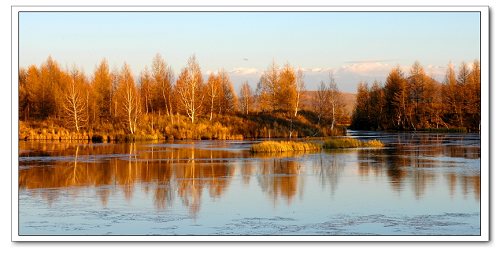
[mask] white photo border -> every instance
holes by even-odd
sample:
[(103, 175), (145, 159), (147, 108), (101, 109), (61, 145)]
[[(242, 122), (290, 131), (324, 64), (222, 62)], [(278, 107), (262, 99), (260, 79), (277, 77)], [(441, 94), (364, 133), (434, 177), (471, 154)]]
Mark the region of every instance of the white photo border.
[[(490, 129), (490, 87), (489, 83), (490, 77), (490, 22), (488, 6), (368, 6), (213, 6), (11, 6), (11, 80), (12, 99), (11, 174), (11, 216), (11, 241), (113, 241), (117, 242), (146, 241), (256, 241), (264, 242), (271, 241), (293, 242), (322, 241), (364, 241), (368, 242), (379, 241), (428, 241), (449, 241), (490, 241)], [(278, 236), (150, 236), (108, 236), (104, 235), (62, 236), (19, 236), (18, 197), (18, 174), (19, 162), (18, 149), (19, 145), (18, 134), (19, 127), (18, 114), (18, 91), (19, 47), (19, 27), (18, 18), (20, 12), (213, 12), (223, 12), (480, 12), (480, 54), (481, 76), (481, 156), (480, 215), (480, 236), (393, 236), (292, 236), (288, 235)]]

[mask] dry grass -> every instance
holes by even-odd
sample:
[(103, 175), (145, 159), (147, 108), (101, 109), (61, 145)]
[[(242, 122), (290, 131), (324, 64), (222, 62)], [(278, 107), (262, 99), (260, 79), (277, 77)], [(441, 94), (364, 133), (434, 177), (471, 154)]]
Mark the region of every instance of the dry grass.
[(260, 143), (252, 145), (250, 151), (256, 153), (270, 153), (279, 152), (300, 151), (316, 151), (321, 149), (321, 146), (318, 144), (306, 142), (284, 141), (265, 141)]
[(326, 140), (323, 145), (323, 148), (328, 149), (336, 149), (349, 148), (370, 147), (384, 147), (384, 143), (378, 140), (372, 140), (364, 142), (353, 138), (337, 138), (339, 139), (334, 139)]
[(367, 142), (364, 142), (364, 147), (383, 147), (385, 146), (384, 143), (379, 140), (378, 140), (374, 139), (376, 140), (371, 140)]

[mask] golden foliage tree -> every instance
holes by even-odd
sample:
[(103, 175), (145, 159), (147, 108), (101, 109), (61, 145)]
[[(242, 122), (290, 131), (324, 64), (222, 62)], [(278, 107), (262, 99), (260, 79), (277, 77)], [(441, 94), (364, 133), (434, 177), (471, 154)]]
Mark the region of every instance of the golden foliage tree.
[(384, 92), (385, 96), (384, 107), (384, 115), (389, 116), (384, 128), (396, 129), (400, 129), (407, 128), (409, 123), (406, 112), (407, 96), (407, 89), (406, 80), (404, 74), (399, 66), (392, 69), (386, 79), (385, 84)]
[[(169, 66), (167, 64), (160, 54), (158, 54), (153, 58), (152, 67), (152, 71), (151, 75), (152, 79), (152, 85), (153, 95), (152, 99), (154, 105), (162, 104), (163, 108), (165, 108), (165, 112), (167, 116), (172, 115), (173, 107), (173, 98), (172, 98), (174, 82), (175, 77), (172, 68)], [(159, 107), (157, 106), (153, 106), (154, 108)]]
[(296, 105), (295, 100), (297, 96), (296, 83), (296, 76), (294, 68), (290, 64), (286, 64), (280, 71), (278, 81), (278, 88), (276, 92), (276, 96), (275, 107), (277, 109), (288, 111), (292, 111)]
[[(422, 66), (417, 62), (412, 66), (406, 78), (399, 67), (392, 70), (387, 77), (384, 88), (375, 83), (369, 90), (366, 86), (358, 88), (357, 102), (351, 126), (356, 129), (384, 129), (407, 130), (450, 128), (451, 127), (457, 128), (459, 131), (480, 129), (480, 69), (478, 61), (470, 65), (462, 63), (459, 68), (458, 74), (456, 74), (453, 65), (449, 64), (443, 83), (435, 80), (426, 74)], [(383, 104), (382, 109), (379, 104)]]
[(139, 89), (141, 97), (143, 102), (143, 106), (146, 114), (153, 111), (153, 94), (154, 94), (153, 90), (152, 79), (149, 71), (147, 67), (145, 67), (145, 68), (141, 73), (140, 79), (139, 82), (140, 87)]
[(474, 128), (480, 129), (481, 119), (481, 77), (480, 64), (478, 60), (475, 60), (472, 65), (470, 74), (469, 83), (467, 87), (468, 93), (468, 100), (467, 111), (469, 115), (468, 120), (470, 123), (469, 127)]
[(39, 119), (45, 119), (51, 116), (59, 117), (62, 111), (62, 106), (60, 106), (62, 102), (62, 98), (61, 93), (65, 84), (64, 78), (65, 79), (63, 71), (60, 68), (57, 62), (50, 57), (48, 57), (47, 61), (41, 65), (40, 71), (39, 82), (40, 86), (36, 88), (37, 92), (36, 96), (37, 104), (37, 115)]
[(232, 83), (229, 78), (228, 74), (222, 69), (217, 74), (220, 81), (220, 95), (218, 98), (218, 113), (222, 115), (224, 114), (228, 114), (236, 112), (238, 105), (238, 98), (236, 94)]
[(38, 71), (36, 66), (31, 66), (27, 69), (21, 68), (19, 70), (19, 75), (18, 79), (19, 85), (19, 119), (29, 120), (30, 116), (30, 112), (32, 109), (35, 98), (34, 95), (34, 84), (36, 81), (32, 79), (38, 79)]
[[(290, 112), (294, 111), (295, 116), (297, 111), (300, 104), (300, 93), (304, 86), (303, 79), (303, 72), (296, 73), (294, 68), (290, 64), (286, 64), (281, 68), (273, 61), (266, 71), (262, 74), (257, 87), (257, 96), (260, 110), (267, 111), (282, 110)], [(299, 78), (296, 74), (300, 74)]]
[(99, 123), (105, 122), (109, 121), (112, 109), (112, 99), (113, 91), (112, 80), (108, 64), (106, 59), (104, 58), (95, 70), (92, 78), (91, 85), (93, 93), (93, 100), (95, 111), (95, 116), (94, 120), (98, 119)]
[(280, 70), (278, 66), (273, 59), (272, 64), (268, 68), (261, 76), (257, 87), (258, 101), (260, 110), (265, 111), (272, 111), (278, 109), (278, 86)]

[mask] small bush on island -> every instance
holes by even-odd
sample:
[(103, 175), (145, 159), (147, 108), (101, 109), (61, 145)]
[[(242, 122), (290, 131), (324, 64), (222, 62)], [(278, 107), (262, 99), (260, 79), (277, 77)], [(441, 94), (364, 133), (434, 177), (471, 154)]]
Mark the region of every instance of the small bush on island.
[(375, 139), (376, 140), (362, 141), (357, 139), (351, 138), (336, 138), (338, 139), (333, 139), (327, 140), (324, 142), (323, 147), (325, 149), (336, 149), (349, 148), (370, 147), (384, 147), (384, 143), (380, 141)]
[(316, 151), (321, 149), (321, 146), (318, 144), (307, 142), (283, 141), (265, 141), (260, 143), (252, 145), (250, 149), (251, 152), (256, 153), (262, 152), (269, 153), (278, 152), (301, 151)]

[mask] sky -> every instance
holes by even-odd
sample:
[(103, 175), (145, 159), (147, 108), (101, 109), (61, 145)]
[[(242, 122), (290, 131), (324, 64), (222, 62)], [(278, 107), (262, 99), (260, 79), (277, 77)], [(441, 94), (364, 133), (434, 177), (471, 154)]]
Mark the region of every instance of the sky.
[(304, 70), (306, 89), (316, 89), (321, 80), (327, 81), (329, 73), (333, 73), (340, 90), (354, 93), (360, 81), (372, 82), (376, 80), (383, 82), (390, 69), (399, 64), (406, 71), (416, 60), (421, 63), (429, 75), (441, 82), (449, 62), (457, 66), (462, 62), (469, 63), (480, 58), (480, 14), (476, 12), (22, 12), (19, 16), (19, 67), (42, 64), (50, 54), (65, 70), (74, 66), (82, 68), (89, 77), (101, 60), (106, 57), (112, 69), (120, 69), (126, 61), (136, 76), (146, 67), (150, 65), (155, 54), (160, 53), (176, 73), (180, 72), (191, 55), (195, 54), (204, 75), (222, 68), (229, 72), (236, 89), (246, 79), (254, 88), (262, 72), (266, 70), (273, 60), (279, 65), (289, 64)]

